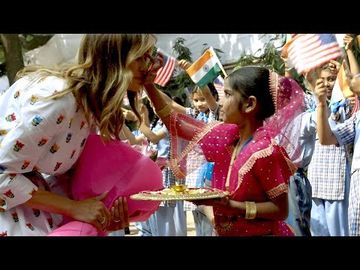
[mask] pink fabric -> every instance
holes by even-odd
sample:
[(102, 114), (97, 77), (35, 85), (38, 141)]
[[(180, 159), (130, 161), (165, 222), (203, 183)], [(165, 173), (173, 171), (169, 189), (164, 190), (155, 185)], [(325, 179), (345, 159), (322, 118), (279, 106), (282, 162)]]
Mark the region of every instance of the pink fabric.
[[(272, 88), (276, 87), (276, 91), (272, 90), (275, 93), (273, 97), (277, 110), (274, 115), (269, 118), (264, 122), (263, 129), (273, 138), (277, 138), (279, 143), (286, 151), (292, 160), (296, 160), (301, 153), (301, 145), (299, 142), (301, 120), (296, 117), (304, 111), (305, 107), (304, 101), (305, 99), (303, 90), (296, 81), (290, 78), (277, 76), (278, 80), (270, 83), (270, 87)], [(271, 85), (275, 83), (277, 85)]]
[(213, 128), (200, 142), (203, 152), (208, 161), (215, 162), (215, 165), (213, 171), (212, 187), (224, 190), (225, 188), (225, 183), (229, 166), (230, 165), (231, 155), (234, 147), (234, 143), (239, 139), (239, 129), (237, 125), (231, 124), (227, 124), (223, 123)]
[[(259, 128), (255, 133), (253, 139), (240, 151), (231, 171), (229, 191), (231, 192), (230, 199), (242, 202), (246, 201), (263, 202), (269, 201), (274, 198), (282, 194), (287, 193), (289, 177), (294, 173), (294, 167), (290, 166), (287, 154), (281, 146), (276, 145), (269, 134), (263, 128)], [(282, 220), (275, 221), (262, 219), (247, 220), (237, 214), (238, 212), (233, 208), (214, 208), (215, 220), (215, 228), (220, 236), (237, 236), (242, 235), (246, 236), (257, 235), (294, 235)], [(218, 188), (225, 190), (225, 181), (227, 174), (230, 160), (223, 162), (217, 157), (222, 156), (228, 156), (228, 151), (227, 147), (218, 148), (213, 141), (214, 135), (216, 139), (221, 129), (223, 136), (228, 138), (232, 136), (230, 132), (226, 134), (224, 130), (233, 131), (229, 125), (223, 124), (212, 131), (201, 141), (206, 148), (205, 154), (212, 159), (217, 158), (216, 168), (222, 181), (217, 181), (213, 179)]]
[[(274, 115), (264, 121), (263, 126), (257, 129), (253, 135), (253, 139), (241, 150), (233, 165), (229, 180), (229, 188), (231, 199), (239, 201), (267, 202), (287, 192), (289, 178), (297, 169), (291, 160), (296, 160), (300, 152), (299, 135), (299, 127), (302, 119), (297, 117), (304, 111), (304, 93), (300, 86), (292, 79), (276, 76), (276, 80), (270, 80), (276, 111)], [(213, 123), (206, 125), (187, 116), (172, 112), (170, 116), (170, 125), (171, 143), (174, 147), (170, 161), (171, 168), (179, 179), (189, 173), (184, 170), (182, 164), (186, 156), (196, 145), (200, 145), (207, 160), (215, 162), (212, 185), (217, 188), (225, 190), (226, 180), (234, 147), (239, 138), (239, 128), (235, 125), (229, 124)], [(246, 235), (294, 235), (289, 227), (281, 220), (276, 221), (263, 219), (248, 220), (241, 216), (232, 208), (214, 208), (216, 228), (219, 235), (227, 236)], [(183, 139), (189, 141), (185, 148), (178, 147)]]
[[(103, 201), (106, 206), (110, 208), (115, 200), (120, 196), (126, 196), (127, 198), (130, 221), (145, 221), (152, 213), (156, 211), (160, 203), (156, 201), (143, 201), (130, 199), (129, 196), (144, 190), (158, 190), (163, 188), (162, 174), (160, 168), (152, 161), (126, 144), (118, 141), (104, 144), (98, 135), (91, 134), (88, 138), (83, 152), (78, 161), (75, 171), (71, 186), (73, 199), (80, 200), (99, 195), (107, 191), (110, 191)], [(91, 235), (103, 235), (104, 233), (98, 231), (92, 225), (77, 221), (71, 221), (53, 231), (49, 236), (72, 235), (70, 236)]]

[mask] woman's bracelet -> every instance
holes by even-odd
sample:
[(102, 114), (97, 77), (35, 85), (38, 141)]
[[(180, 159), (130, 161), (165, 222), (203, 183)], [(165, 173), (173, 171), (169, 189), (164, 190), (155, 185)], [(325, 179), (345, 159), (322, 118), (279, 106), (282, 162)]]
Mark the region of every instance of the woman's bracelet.
[(257, 210), (256, 203), (254, 202), (245, 201), (246, 211), (245, 215), (245, 219), (254, 219), (256, 218)]
[(168, 114), (169, 116), (172, 110), (172, 108), (170, 104), (168, 104), (163, 107), (163, 108), (158, 111), (156, 111), (156, 113), (160, 118), (164, 118), (168, 116)]

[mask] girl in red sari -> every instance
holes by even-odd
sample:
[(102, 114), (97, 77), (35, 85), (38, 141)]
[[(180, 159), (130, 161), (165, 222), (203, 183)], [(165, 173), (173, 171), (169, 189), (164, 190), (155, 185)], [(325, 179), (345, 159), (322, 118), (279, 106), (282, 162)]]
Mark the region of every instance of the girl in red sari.
[[(200, 145), (207, 160), (215, 163), (212, 187), (229, 191), (229, 196), (224, 199), (203, 200), (196, 203), (213, 207), (212, 214), (217, 234), (221, 236), (239, 236), (272, 235), (289, 236), (294, 234), (284, 221), (288, 213), (287, 193), (289, 177), (295, 172), (296, 168), (289, 157), (295, 158), (297, 153), (297, 142), (298, 138), (297, 125), (300, 118), (296, 118), (303, 110), (304, 93), (294, 80), (287, 78), (281, 78), (275, 73), (260, 67), (243, 67), (230, 74), (225, 80), (225, 95), (222, 111), (224, 123), (216, 122), (205, 124), (173, 111), (171, 105), (166, 103), (161, 94), (151, 82), (145, 84), (147, 92), (159, 115), (170, 131), (172, 146), (172, 155), (170, 163), (175, 175), (180, 178), (185, 174), (183, 163), (187, 154), (196, 144)], [(190, 142), (184, 149), (179, 148), (182, 138)], [(151, 74), (147, 79), (151, 81)]]

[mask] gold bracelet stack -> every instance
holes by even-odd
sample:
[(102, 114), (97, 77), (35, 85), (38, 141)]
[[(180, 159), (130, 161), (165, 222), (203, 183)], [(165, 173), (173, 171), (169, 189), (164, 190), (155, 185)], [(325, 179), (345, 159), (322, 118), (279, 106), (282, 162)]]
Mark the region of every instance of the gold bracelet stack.
[(160, 118), (164, 118), (168, 116), (171, 113), (172, 109), (171, 105), (169, 104), (166, 105), (161, 109), (158, 111), (156, 111), (156, 113)]
[(256, 203), (254, 202), (245, 201), (246, 211), (245, 215), (245, 219), (255, 219), (257, 212), (257, 210)]

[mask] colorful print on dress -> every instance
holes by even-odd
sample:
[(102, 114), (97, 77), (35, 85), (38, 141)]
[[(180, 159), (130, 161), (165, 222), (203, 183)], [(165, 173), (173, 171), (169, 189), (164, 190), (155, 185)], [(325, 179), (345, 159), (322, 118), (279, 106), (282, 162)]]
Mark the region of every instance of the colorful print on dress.
[(0, 237), (4, 237), (7, 236), (7, 231), (4, 231), (0, 232)]
[(4, 172), (4, 171), (8, 168), (0, 164), (0, 173)]
[(39, 217), (40, 215), (40, 210), (38, 209), (34, 209), (33, 207), (32, 211), (33, 209), (33, 213), (35, 217)]
[(54, 170), (55, 171), (57, 171), (60, 167), (62, 164), (62, 162), (57, 162), (55, 167)]
[(14, 95), (14, 99), (16, 99), (20, 96), (20, 92), (18, 91), (16, 91)]
[(13, 219), (15, 223), (19, 221), (18, 214), (17, 216), (17, 212), (12, 212), (11, 214)]
[(86, 139), (85, 137), (82, 141), (80, 146), (83, 147), (86, 141)]
[(6, 135), (8, 133), (7, 130), (0, 130), (0, 136)]
[(25, 160), (23, 163), (23, 164), (21, 168), (23, 170), (27, 168), (29, 166), (30, 162), (31, 161)]
[(32, 95), (30, 100), (30, 104), (33, 105), (37, 102), (39, 98), (37, 96), (33, 95)]
[(42, 146), (47, 143), (48, 139), (46, 138), (40, 138), (42, 139), (38, 142), (38, 146)]
[(26, 226), (32, 231), (34, 231), (34, 228), (32, 224), (30, 223), (26, 223)]
[(15, 113), (11, 113), (13, 114), (10, 114), (5, 117), (6, 121), (11, 122), (16, 120), (16, 116)]
[(61, 147), (56, 144), (52, 145), (52, 146), (50, 150), (50, 152), (54, 154), (55, 153), (60, 149), (60, 148)]
[(50, 218), (47, 218), (47, 220), (49, 224), (50, 228), (53, 228), (53, 220), (50, 216)]
[(11, 181), (15, 178), (17, 174), (15, 173), (11, 173), (10, 175), (9, 173), (9, 177), (10, 181)]
[(33, 119), (32, 121), (32, 125), (34, 126), (38, 126), (43, 120), (43, 119), (40, 115), (36, 115)]
[(68, 128), (71, 128), (72, 123), (73, 119), (72, 117), (69, 122)]
[(24, 144), (25, 143), (23, 143), (18, 140), (16, 140), (16, 144), (14, 145), (13, 150), (16, 152), (18, 152), (23, 148)]
[(10, 198), (14, 198), (15, 197), (10, 188), (8, 191), (7, 189), (7, 191), (3, 193), (6, 197)]
[(73, 150), (71, 154), (70, 159), (72, 159), (76, 151), (77, 150)]
[(62, 116), (61, 114), (57, 119), (56, 123), (58, 124), (62, 123), (62, 122), (64, 118), (63, 114)]
[(68, 133), (66, 139), (66, 143), (69, 143), (72, 137), (72, 134), (70, 133)]

